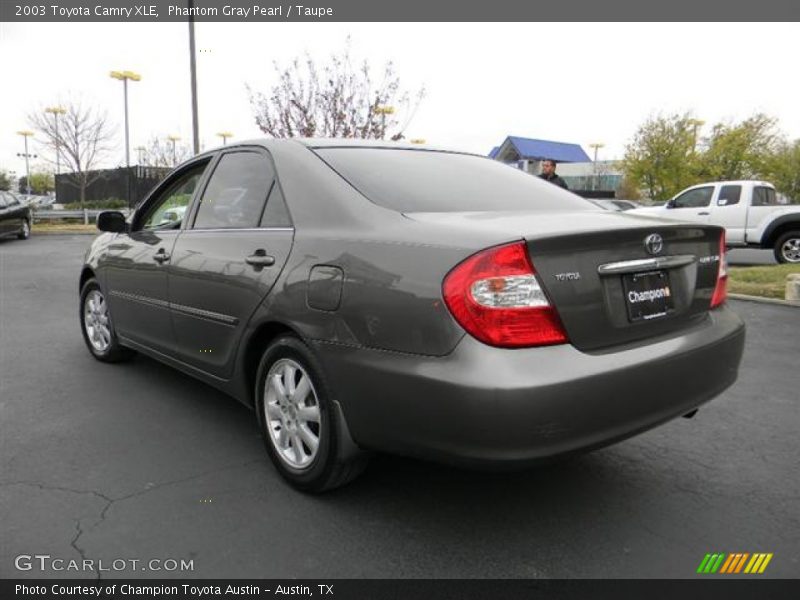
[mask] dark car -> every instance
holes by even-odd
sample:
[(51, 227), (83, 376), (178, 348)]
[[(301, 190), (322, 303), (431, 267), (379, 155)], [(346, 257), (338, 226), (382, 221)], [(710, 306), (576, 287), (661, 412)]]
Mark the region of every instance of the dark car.
[(281, 475), (302, 490), (319, 491), (343, 484), (360, 472), (372, 450), (480, 466), (520, 465), (612, 443), (694, 410), (735, 382), (744, 340), (743, 322), (725, 306), (726, 286), (723, 229), (608, 212), (571, 193), (489, 159), (462, 153), (349, 140), (263, 140), (229, 146), (200, 155), (174, 170), (127, 219), (115, 212), (101, 213), (97, 224), (102, 231), (87, 253), (79, 284), (81, 328), (90, 352), (101, 361), (119, 361), (138, 351), (217, 387), (255, 409), (268, 452)]
[(0, 238), (4, 237), (13, 236), (22, 240), (27, 239), (30, 235), (32, 220), (32, 214), (30, 206), (20, 201), (18, 197), (10, 192), (0, 191)]

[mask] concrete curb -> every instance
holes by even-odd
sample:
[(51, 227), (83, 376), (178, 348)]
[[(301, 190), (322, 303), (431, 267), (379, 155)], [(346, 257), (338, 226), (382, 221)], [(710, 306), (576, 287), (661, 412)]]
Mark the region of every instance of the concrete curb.
[(763, 303), (798, 308), (800, 308), (800, 303), (773, 298), (729, 293), (728, 297), (732, 299), (744, 301)]
[(35, 231), (35, 230), (31, 232), (31, 236), (41, 236), (78, 235), (85, 235), (90, 236), (98, 235), (98, 231)]

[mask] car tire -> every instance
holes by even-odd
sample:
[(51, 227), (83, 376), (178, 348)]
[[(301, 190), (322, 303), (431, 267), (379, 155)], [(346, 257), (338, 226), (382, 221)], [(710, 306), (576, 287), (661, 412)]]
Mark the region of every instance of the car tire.
[(17, 235), (18, 240), (25, 240), (30, 237), (31, 229), (31, 222), (27, 219), (23, 219), (21, 229)]
[(114, 329), (110, 313), (104, 293), (95, 279), (91, 277), (84, 285), (81, 291), (79, 313), (81, 329), (85, 343), (91, 354), (99, 361), (111, 363), (119, 362), (129, 359), (136, 353), (132, 350), (120, 345)]
[(800, 263), (800, 230), (794, 230), (785, 233), (777, 238), (774, 248), (774, 256), (778, 263), (788, 263), (795, 264)]
[(281, 476), (297, 489), (307, 492), (318, 493), (339, 487), (351, 481), (363, 471), (368, 461), (367, 455), (356, 448), (350, 439), (338, 405), (332, 398), (330, 390), (319, 361), (306, 344), (296, 337), (285, 335), (273, 341), (264, 352), (257, 371), (255, 397), (258, 420), (268, 455)]

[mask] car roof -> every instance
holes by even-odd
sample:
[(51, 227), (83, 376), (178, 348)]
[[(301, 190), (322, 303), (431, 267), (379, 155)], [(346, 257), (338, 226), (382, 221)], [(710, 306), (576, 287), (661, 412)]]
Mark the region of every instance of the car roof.
[(300, 144), (310, 149), (333, 148), (374, 148), (420, 150), (458, 153), (463, 154), (472, 154), (483, 157), (483, 155), (470, 152), (455, 148), (425, 144), (414, 144), (387, 140), (340, 138), (272, 138), (264, 137), (238, 141), (234, 144), (229, 144), (209, 149), (197, 156), (200, 156), (239, 146), (262, 146), (268, 149), (290, 144)]

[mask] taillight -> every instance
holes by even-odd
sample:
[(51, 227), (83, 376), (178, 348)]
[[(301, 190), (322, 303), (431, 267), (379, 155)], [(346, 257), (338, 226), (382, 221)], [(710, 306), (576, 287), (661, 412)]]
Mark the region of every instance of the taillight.
[(492, 346), (507, 347), (523, 347), (558, 344), (567, 342), (567, 337), (555, 308), (551, 306), (538, 281), (524, 241), (491, 248), (473, 255), (456, 266), (443, 280), (443, 293), (445, 302), (454, 318), (466, 331), (479, 340)]
[(721, 305), (726, 301), (727, 295), (727, 264), (725, 248), (725, 231), (723, 230), (720, 237), (719, 256), (720, 257), (716, 285), (712, 296), (710, 308), (715, 308)]

